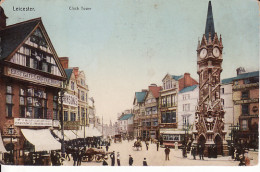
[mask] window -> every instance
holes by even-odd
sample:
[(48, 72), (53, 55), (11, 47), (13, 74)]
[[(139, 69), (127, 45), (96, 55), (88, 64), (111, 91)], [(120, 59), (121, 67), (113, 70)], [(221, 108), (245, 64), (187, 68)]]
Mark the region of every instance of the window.
[(152, 108), (148, 107), (150, 108), (146, 108), (146, 115), (151, 115), (152, 113)]
[(81, 100), (84, 101), (85, 99), (84, 98), (85, 94), (84, 91), (81, 91)]
[(85, 110), (82, 106), (81, 110), (82, 122), (84, 125), (85, 123)]
[(190, 95), (188, 94), (184, 94), (183, 96), (183, 100), (187, 100), (190, 99)]
[(53, 118), (54, 120), (58, 120), (59, 119), (58, 116), (58, 96), (53, 96)]
[(153, 107), (152, 108), (152, 114), (157, 114), (157, 107), (155, 106)]
[(172, 98), (171, 102), (172, 100), (172, 106), (175, 106), (176, 104), (175, 100), (176, 102), (176, 95), (172, 95), (171, 98)]
[(162, 97), (161, 102), (162, 107), (166, 107), (166, 97)]
[(158, 126), (158, 120), (159, 119), (156, 118), (152, 119), (152, 126)]
[(168, 112), (163, 112), (162, 115), (161, 119), (162, 123), (176, 123), (176, 111), (166, 111)]
[(244, 99), (249, 98), (249, 91), (247, 89), (246, 91), (242, 91), (242, 93), (241, 98)]
[(81, 85), (84, 86), (85, 84), (85, 82), (82, 78), (81, 80)]
[(189, 118), (187, 116), (183, 116), (183, 128), (186, 128), (184, 127), (189, 126)]
[(166, 104), (167, 102), (167, 107), (170, 107), (171, 105), (171, 96), (167, 96), (166, 101), (167, 101)]
[[(23, 65), (21, 66), (26, 66), (30, 68), (32, 68), (46, 72), (56, 75), (61, 76), (61, 74), (57, 66), (53, 56), (49, 56), (49, 53), (46, 52), (46, 48), (41, 50), (40, 49), (39, 47), (35, 47), (27, 45), (23, 45), (18, 51), (18, 52), (14, 54), (14, 55), (10, 61), (16, 64)], [(33, 36), (34, 38), (34, 35), (32, 35), (31, 40)]]
[(25, 99), (26, 99), (25, 95), (26, 97), (25, 90), (24, 88), (20, 88), (20, 92), (19, 95), (20, 93), (20, 98), (19, 102), (20, 106), (19, 109), (20, 117), (26, 117), (26, 107), (25, 104), (26, 106)]
[(76, 121), (76, 113), (75, 112), (71, 112), (70, 119), (72, 121)]
[(75, 86), (73, 81), (71, 81), (71, 90), (75, 90), (74, 89)]
[(190, 111), (190, 104), (183, 104), (183, 111)]
[(248, 127), (248, 121), (246, 120), (242, 120), (242, 127), (241, 125), (242, 131), (246, 131)]
[(68, 111), (64, 111), (64, 121), (68, 121)]
[(7, 117), (12, 117), (12, 105), (13, 107), (12, 98), (13, 96), (12, 92), (13, 94), (12, 87), (13, 86), (7, 85), (6, 90), (6, 113)]
[(249, 115), (249, 104), (242, 104), (242, 115)]
[(87, 92), (86, 94), (86, 97), (85, 98), (87, 103), (88, 97)]

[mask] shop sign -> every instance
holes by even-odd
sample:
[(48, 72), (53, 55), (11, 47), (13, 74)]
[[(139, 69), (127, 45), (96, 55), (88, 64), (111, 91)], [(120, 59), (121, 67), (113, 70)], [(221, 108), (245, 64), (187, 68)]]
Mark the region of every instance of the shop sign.
[(255, 87), (259, 87), (259, 83), (253, 83), (251, 84), (237, 85), (233, 86), (233, 90), (245, 89), (248, 88)]
[(50, 119), (37, 119), (21, 118), (14, 118), (14, 126), (52, 126), (52, 120)]
[(257, 98), (253, 99), (240, 100), (234, 101), (235, 105), (249, 103), (258, 103), (259, 101), (259, 99)]
[(50, 79), (52, 78), (43, 77), (43, 76), (31, 73), (30, 73), (23, 71), (11, 68), (10, 69), (9, 67), (7, 72), (9, 76), (25, 80), (34, 82), (46, 85), (48, 85), (56, 87), (60, 87), (60, 86), (62, 82), (58, 80)]
[(78, 130), (80, 125), (80, 122), (78, 121), (64, 121), (64, 129), (67, 130)]
[(63, 104), (66, 105), (71, 106), (78, 107), (78, 97), (77, 96), (65, 93), (63, 97)]

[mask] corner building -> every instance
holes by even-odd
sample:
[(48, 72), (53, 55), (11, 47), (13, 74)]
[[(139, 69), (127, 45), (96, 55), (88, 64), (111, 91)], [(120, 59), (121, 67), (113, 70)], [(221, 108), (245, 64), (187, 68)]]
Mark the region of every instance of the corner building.
[[(6, 18), (3, 8), (0, 6), (0, 32), (1, 42), (0, 67), (1, 71), (0, 82), (0, 129), (4, 144), (9, 154), (5, 156), (11, 164), (25, 164), (24, 157), (26, 153), (37, 151), (60, 149), (60, 144), (56, 140), (52, 140), (50, 133), (49, 128), (59, 128), (58, 111), (58, 93), (63, 82), (67, 77), (48, 35), (40, 18), (38, 18), (6, 26)], [(41, 129), (42, 134), (38, 143), (46, 144), (46, 148), (37, 145), (37, 140), (33, 140), (38, 137), (37, 132)], [(30, 139), (29, 136), (35, 136), (35, 138)]]

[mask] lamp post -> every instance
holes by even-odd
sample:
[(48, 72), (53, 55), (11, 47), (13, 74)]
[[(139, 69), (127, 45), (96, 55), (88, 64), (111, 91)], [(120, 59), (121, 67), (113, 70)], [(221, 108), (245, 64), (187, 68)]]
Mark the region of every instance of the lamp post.
[(14, 147), (12, 141), (13, 136), (14, 132), (14, 127), (11, 125), (8, 129), (8, 134), (11, 135), (11, 150), (10, 154), (11, 152), (12, 164), (14, 163), (14, 158), (13, 155), (14, 157), (13, 151), (14, 153)]
[(60, 115), (61, 127), (62, 133), (61, 131), (62, 136), (61, 145), (61, 153), (63, 158), (65, 158), (65, 152), (64, 137), (64, 120), (63, 105), (63, 99), (65, 90), (64, 85), (64, 83), (61, 83), (60, 92), (61, 109)]

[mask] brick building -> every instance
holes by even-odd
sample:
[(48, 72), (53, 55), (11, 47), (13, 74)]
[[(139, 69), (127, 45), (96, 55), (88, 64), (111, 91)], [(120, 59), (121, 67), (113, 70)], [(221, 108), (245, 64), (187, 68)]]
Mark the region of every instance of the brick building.
[(55, 140), (51, 135), (49, 128), (59, 128), (58, 109), (58, 93), (62, 84), (66, 79), (66, 75), (48, 35), (40, 18), (38, 18), (6, 26), (6, 17), (3, 8), (0, 6), (0, 28), (1, 46), (0, 67), (1, 71), (0, 82), (0, 108), (1, 112), (0, 119), (0, 129), (5, 147), (9, 153), (5, 155), (6, 161), (16, 164), (25, 164), (24, 157), (28, 152), (41, 152), (56, 149), (60, 149), (60, 143)]
[(159, 105), (159, 118), (160, 132), (160, 136), (164, 139), (164, 143), (167, 144), (172, 144), (176, 141), (180, 141), (180, 135), (184, 133), (182, 132), (177, 129), (179, 124), (178, 123), (180, 120), (182, 123), (182, 119), (178, 119), (177, 112), (178, 114), (178, 93), (185, 88), (188, 87), (199, 84), (198, 83), (198, 82), (191, 77), (189, 73), (185, 73), (184, 75), (179, 75), (179, 76), (167, 74), (162, 80), (163, 84), (163, 88), (160, 92)]

